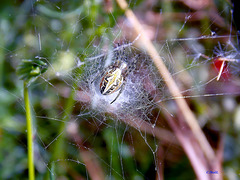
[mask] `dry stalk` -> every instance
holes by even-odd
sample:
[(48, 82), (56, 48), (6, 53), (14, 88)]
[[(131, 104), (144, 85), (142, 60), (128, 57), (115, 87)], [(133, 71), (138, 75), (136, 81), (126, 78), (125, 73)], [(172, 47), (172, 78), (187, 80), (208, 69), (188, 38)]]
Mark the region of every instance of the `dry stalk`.
[(135, 15), (132, 10), (128, 8), (128, 3), (124, 0), (116, 0), (121, 9), (125, 11), (125, 14), (128, 19), (132, 24), (135, 31), (137, 35), (141, 35), (138, 40), (141, 45), (144, 50), (146, 50), (149, 55), (150, 55), (160, 74), (164, 80), (169, 90), (173, 97), (177, 97), (175, 100), (187, 123), (191, 129), (201, 148), (210, 163), (215, 160), (215, 154), (213, 150), (208, 142), (197, 121), (193, 113), (188, 106), (179, 89), (176, 84), (167, 68), (162, 60), (154, 46), (150, 40), (145, 33), (143, 28), (142, 26)]
[[(192, 166), (197, 177), (197, 179), (202, 179), (209, 180), (209, 176), (205, 172), (208, 170), (206, 166), (207, 166), (205, 161), (207, 160), (204, 158), (202, 158), (201, 154), (197, 153), (196, 149), (194, 147), (193, 143), (190, 138), (186, 131), (181, 131), (178, 126), (177, 124), (171, 117), (167, 116), (169, 123), (176, 135), (176, 136), (181, 143), (182, 145), (182, 147), (187, 155)], [(199, 147), (199, 144), (196, 144), (197, 147)]]
[(164, 150), (160, 143), (159, 144), (157, 152), (157, 155), (156, 153), (157, 157), (157, 162), (156, 160), (157, 166), (156, 164), (157, 168), (157, 171), (156, 178), (154, 179), (159, 180), (164, 180), (164, 155), (165, 157), (164, 152)]
[[(157, 138), (162, 141), (166, 141), (165, 142), (177, 145), (179, 145), (179, 143), (178, 141), (171, 132), (162, 128), (156, 127), (151, 127), (153, 126), (149, 123), (143, 120), (136, 117), (130, 117), (127, 119), (121, 118), (120, 120), (126, 124), (131, 125), (129, 126), (136, 128), (134, 129), (139, 129), (141, 131), (145, 133), (151, 134), (152, 136)], [(132, 120), (130, 119), (134, 119), (134, 121)]]
[(92, 180), (104, 180), (106, 176), (105, 175), (103, 170), (100, 165), (100, 164), (93, 154), (93, 152), (89, 151), (88, 148), (86, 148), (84, 147), (82, 138), (79, 134), (79, 132), (77, 128), (75, 127), (79, 127), (75, 124), (73, 123), (69, 125), (68, 130), (67, 130), (78, 146), (79, 148), (79, 153), (82, 160), (86, 166), (87, 172), (88, 170), (89, 175)]

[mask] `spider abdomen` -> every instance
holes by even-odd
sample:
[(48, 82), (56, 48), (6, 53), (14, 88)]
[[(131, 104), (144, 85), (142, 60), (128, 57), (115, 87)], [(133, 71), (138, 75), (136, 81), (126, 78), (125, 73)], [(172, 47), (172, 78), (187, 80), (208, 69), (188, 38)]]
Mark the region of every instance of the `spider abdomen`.
[(119, 89), (122, 85), (124, 79), (122, 73), (122, 69), (118, 68), (114, 68), (116, 69), (112, 69), (105, 73), (105, 74), (102, 78), (100, 85), (100, 90), (101, 94), (106, 95), (112, 94), (113, 93)]

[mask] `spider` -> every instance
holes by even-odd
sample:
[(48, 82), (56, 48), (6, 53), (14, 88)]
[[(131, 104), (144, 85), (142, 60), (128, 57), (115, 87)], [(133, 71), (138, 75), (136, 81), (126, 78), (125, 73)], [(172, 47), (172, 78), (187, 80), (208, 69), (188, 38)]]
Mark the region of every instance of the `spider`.
[[(109, 95), (117, 91), (119, 91), (117, 95), (110, 103), (111, 104), (116, 101), (123, 91), (126, 83), (126, 78), (128, 77), (129, 73), (133, 71), (136, 67), (137, 57), (134, 57), (134, 58), (129, 66), (127, 62), (126, 61), (127, 59), (125, 55), (125, 50), (123, 47), (123, 51), (116, 50), (115, 57), (115, 61), (109, 66), (101, 73), (101, 79), (99, 87), (100, 89), (100, 93), (103, 95)], [(99, 76), (97, 75), (92, 82)]]

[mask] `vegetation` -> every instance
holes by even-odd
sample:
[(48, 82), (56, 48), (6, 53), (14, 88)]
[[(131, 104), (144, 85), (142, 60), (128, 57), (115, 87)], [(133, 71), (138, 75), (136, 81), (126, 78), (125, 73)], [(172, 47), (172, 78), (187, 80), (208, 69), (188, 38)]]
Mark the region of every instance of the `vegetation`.
[[(237, 44), (237, 34), (231, 14), (232, 3), (224, 0), (203, 2), (197, 5), (190, 0), (174, 1), (163, 0), (154, 2), (142, 1), (129, 1), (129, 9), (124, 8), (121, 0), (115, 1), (108, 0), (98, 1), (68, 1), (64, 0), (52, 1), (35, 1), (1, 1), (0, 10), (0, 179), (34, 179), (34, 171), (36, 179), (153, 179), (161, 178), (168, 179), (190, 179), (215, 176), (212, 172), (218, 171), (217, 175), (221, 178), (232, 179), (239, 177), (240, 157), (240, 143), (239, 68), (239, 52)], [(160, 101), (155, 101), (155, 106), (143, 115), (149, 116), (150, 121), (145, 121), (142, 115), (140, 121), (131, 121), (131, 116), (126, 119), (121, 119), (117, 113), (111, 113), (92, 108), (92, 97), (88, 95), (87, 83), (84, 75), (93, 70), (88, 67), (89, 57), (94, 57), (111, 49), (118, 43), (122, 44), (135, 41), (140, 58), (152, 56), (142, 44), (136, 44), (144, 35), (136, 34), (137, 25), (131, 22), (128, 9), (136, 15), (137, 19), (144, 28), (146, 37), (150, 38), (171, 73), (173, 79), (181, 90), (183, 96), (198, 122), (200, 129), (214, 153), (214, 157), (203, 149), (193, 129), (176, 105), (174, 100), (182, 98), (173, 95), (162, 79), (162, 87), (156, 87), (157, 90), (161, 89)], [(156, 69), (152, 68), (159, 80), (163, 78)], [(147, 84), (146, 92), (151, 90), (151, 84)], [(209, 172), (201, 172), (202, 167)], [(149, 93), (147, 98), (153, 100)], [(194, 156), (188, 151), (195, 152)], [(198, 165), (202, 163), (207, 166)]]

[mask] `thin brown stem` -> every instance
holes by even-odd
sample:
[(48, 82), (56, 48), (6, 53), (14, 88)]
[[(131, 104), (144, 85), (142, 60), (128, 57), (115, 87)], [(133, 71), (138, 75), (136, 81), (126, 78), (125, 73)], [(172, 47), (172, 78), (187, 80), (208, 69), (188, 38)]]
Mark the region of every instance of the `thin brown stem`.
[(169, 115), (165, 113), (165, 115), (167, 119), (169, 124), (173, 130), (181, 144), (183, 149), (188, 157), (191, 164), (197, 177), (197, 179), (201, 179), (208, 180), (210, 179), (208, 174), (206, 174), (206, 172), (208, 169), (206, 159), (202, 156), (204, 156), (202, 152), (203, 151), (197, 151), (198, 147), (199, 149), (200, 147), (198, 143), (194, 143), (194, 139), (192, 138), (191, 137), (191, 131), (190, 133), (188, 129), (186, 129), (183, 131), (180, 130), (179, 126)]

